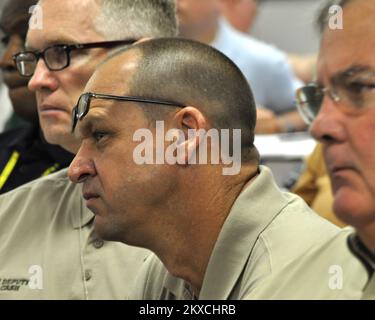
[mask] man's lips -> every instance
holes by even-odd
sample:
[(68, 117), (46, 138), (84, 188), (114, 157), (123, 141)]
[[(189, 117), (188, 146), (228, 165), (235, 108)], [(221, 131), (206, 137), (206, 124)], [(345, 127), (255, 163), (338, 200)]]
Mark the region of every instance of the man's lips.
[(83, 198), (85, 199), (86, 203), (85, 203), (87, 208), (95, 214), (97, 213), (97, 212), (96, 208), (95, 203), (97, 199), (98, 201), (99, 197), (97, 194), (93, 193), (86, 192), (84, 193), (83, 194)]
[(84, 192), (83, 194), (83, 198), (87, 201), (92, 199), (96, 199), (99, 198), (99, 195), (95, 193), (91, 192)]
[(339, 152), (335, 151), (337, 152), (327, 152), (324, 154), (326, 165), (327, 168), (329, 172), (333, 174), (345, 171), (359, 171), (354, 161), (348, 157), (347, 156), (346, 157), (344, 152)]
[(40, 105), (39, 110), (41, 111), (39, 112), (55, 111), (66, 112), (66, 109), (62, 108), (58, 106), (47, 104), (43, 103), (45, 104)]
[(350, 165), (332, 165), (334, 166), (329, 166), (329, 170), (333, 175), (349, 171), (353, 171), (356, 172), (358, 171), (354, 166)]

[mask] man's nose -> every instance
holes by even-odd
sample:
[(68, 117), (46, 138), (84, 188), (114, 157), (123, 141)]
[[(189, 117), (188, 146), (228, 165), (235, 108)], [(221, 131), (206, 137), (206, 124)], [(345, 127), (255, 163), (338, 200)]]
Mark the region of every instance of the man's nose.
[(345, 115), (341, 112), (336, 104), (342, 102), (335, 102), (329, 95), (325, 95), (320, 109), (318, 114), (311, 125), (310, 130), (311, 133), (315, 139), (323, 143), (333, 142), (334, 141), (339, 142), (345, 140), (345, 130), (342, 119)]
[(36, 66), (34, 73), (30, 80), (28, 84), (29, 90), (34, 92), (39, 91), (45, 89), (50, 91), (54, 91), (58, 89), (59, 83), (56, 76), (55, 71), (50, 71), (47, 67), (43, 59), (39, 59)]
[(71, 163), (68, 170), (68, 175), (71, 181), (75, 183), (83, 183), (87, 178), (92, 177), (96, 175), (96, 172), (95, 167), (93, 161), (86, 156), (85, 155), (82, 150), (81, 147), (78, 152), (77, 154)]

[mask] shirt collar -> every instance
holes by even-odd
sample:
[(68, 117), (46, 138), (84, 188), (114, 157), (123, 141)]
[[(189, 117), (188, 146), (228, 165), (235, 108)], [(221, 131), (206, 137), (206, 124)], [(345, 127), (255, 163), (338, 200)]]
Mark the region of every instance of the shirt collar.
[[(236, 200), (225, 222), (217, 240), (206, 271), (199, 298), (202, 299), (227, 299), (240, 276), (249, 258), (259, 236), (282, 210), (288, 204), (288, 200), (284, 197), (275, 183), (271, 171), (266, 167), (260, 165), (260, 173), (247, 188), (245, 188)], [(216, 278), (220, 275), (220, 281)]]
[(348, 246), (351, 252), (359, 259), (366, 269), (370, 279), (374, 273), (375, 269), (375, 255), (371, 252), (369, 251), (365, 245), (361, 240), (356, 233), (352, 233), (354, 234), (349, 235), (347, 242), (348, 242)]

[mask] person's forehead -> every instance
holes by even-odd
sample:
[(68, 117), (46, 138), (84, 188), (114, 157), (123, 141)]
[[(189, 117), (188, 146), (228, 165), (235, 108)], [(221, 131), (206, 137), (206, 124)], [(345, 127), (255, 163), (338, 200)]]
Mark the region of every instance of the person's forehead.
[(96, 19), (100, 13), (100, 7), (95, 0), (74, 0), (64, 1), (46, 0), (41, 2), (42, 18), (42, 29), (31, 28), (28, 33), (26, 41), (27, 47), (39, 49), (51, 44), (62, 43), (80, 43), (100, 41), (103, 40), (103, 36), (99, 35), (95, 23)]
[(136, 50), (130, 50), (114, 57), (103, 63), (94, 73), (86, 85), (85, 92), (92, 92), (108, 94), (121, 95), (127, 94), (129, 89), (129, 83), (137, 70), (138, 63), (140, 56)]
[(142, 113), (140, 114), (138, 109), (133, 107), (138, 105), (136, 102), (126, 101), (121, 101), (113, 99), (100, 99), (92, 98), (90, 104), (90, 108), (88, 113), (82, 120), (77, 123), (77, 131), (76, 135), (80, 138), (85, 136), (89, 136), (92, 130), (99, 127), (114, 130), (118, 130), (127, 129), (131, 126), (136, 126), (143, 123), (144, 118)]
[(332, 75), (341, 71), (348, 69), (354, 65), (367, 66), (375, 72), (375, 55), (372, 53), (375, 46), (375, 2), (369, 5), (365, 1), (352, 2), (355, 4), (344, 8), (344, 29), (332, 30), (328, 28), (323, 33), (318, 62), (318, 76), (322, 78), (322, 74)]
[[(137, 69), (139, 54), (136, 50), (131, 50), (118, 55), (107, 61), (96, 70), (88, 82), (83, 92), (89, 92), (121, 96), (129, 94), (129, 82)], [(94, 124), (108, 124), (121, 126), (122, 122), (118, 120), (121, 114), (128, 116), (133, 109), (125, 108), (124, 103), (131, 104), (133, 102), (120, 102), (116, 100), (98, 99), (93, 98), (90, 103), (90, 110), (86, 117), (78, 124), (78, 131), (82, 134), (89, 132)], [(131, 95), (137, 95), (133, 91)]]

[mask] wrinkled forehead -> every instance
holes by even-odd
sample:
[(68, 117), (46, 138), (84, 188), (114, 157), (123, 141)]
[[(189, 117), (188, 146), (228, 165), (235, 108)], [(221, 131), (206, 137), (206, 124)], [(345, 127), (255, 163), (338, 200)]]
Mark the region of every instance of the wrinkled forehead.
[(84, 92), (92, 92), (118, 95), (135, 94), (134, 92), (130, 92), (132, 79), (138, 70), (138, 66), (141, 56), (138, 50), (128, 50), (113, 57), (107, 60), (98, 67), (86, 85)]
[(67, 1), (55, 0), (43, 0), (38, 3), (38, 8), (34, 13), (33, 17), (34, 27), (30, 27), (26, 41), (26, 45), (31, 48), (40, 49), (48, 45), (59, 43), (80, 43), (100, 41), (105, 38), (98, 33), (95, 22), (100, 12), (100, 6), (98, 1), (92, 0), (71, 0)]
[(351, 3), (344, 7), (343, 24), (343, 29), (338, 29), (334, 30), (327, 27), (322, 36), (321, 44), (318, 62), (318, 77), (330, 76), (347, 69), (354, 65), (366, 66), (371, 70), (375, 71), (375, 56), (373, 53), (375, 46), (375, 1), (364, 1), (359, 0)]

